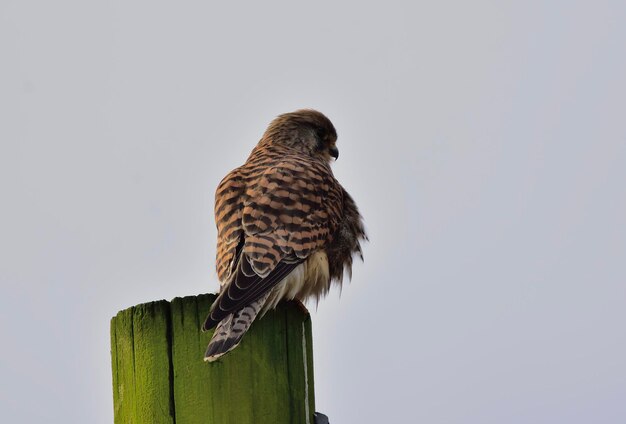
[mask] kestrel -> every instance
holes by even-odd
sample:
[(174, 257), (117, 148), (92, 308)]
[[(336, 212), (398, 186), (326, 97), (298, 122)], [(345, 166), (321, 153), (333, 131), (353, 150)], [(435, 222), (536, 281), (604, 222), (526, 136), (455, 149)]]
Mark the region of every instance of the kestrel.
[(366, 239), (363, 223), (355, 202), (335, 178), (330, 166), (332, 158), (338, 159), (337, 134), (333, 125), (327, 117), (315, 110), (300, 110), (278, 116), (271, 123), (245, 163), (228, 174), (217, 187), (215, 198), (215, 218), (218, 232), (216, 267), (221, 289), (203, 325), (203, 331), (217, 327), (205, 353), (205, 361), (214, 361), (237, 346), (255, 318), (274, 308), (282, 300), (318, 298), (327, 293), (333, 281), (341, 284), (344, 268), (350, 276), (354, 254), (362, 256), (360, 241)]

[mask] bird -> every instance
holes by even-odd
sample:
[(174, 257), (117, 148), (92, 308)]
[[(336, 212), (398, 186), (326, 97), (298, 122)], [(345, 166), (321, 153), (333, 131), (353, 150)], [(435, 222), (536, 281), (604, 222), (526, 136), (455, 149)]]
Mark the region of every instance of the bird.
[(364, 223), (354, 200), (336, 179), (330, 165), (338, 158), (337, 133), (331, 121), (321, 112), (311, 109), (301, 109), (277, 116), (269, 125), (243, 165), (229, 172), (218, 185), (215, 195), (215, 218), (217, 229), (216, 267), (220, 290), (202, 327), (203, 332), (215, 328), (203, 358), (211, 363), (237, 347), (257, 316), (261, 317), (283, 300), (305, 301), (311, 299), (318, 300), (328, 293), (332, 282), (341, 285), (345, 273), (352, 279), (353, 257), (363, 258), (361, 243), (367, 239)]

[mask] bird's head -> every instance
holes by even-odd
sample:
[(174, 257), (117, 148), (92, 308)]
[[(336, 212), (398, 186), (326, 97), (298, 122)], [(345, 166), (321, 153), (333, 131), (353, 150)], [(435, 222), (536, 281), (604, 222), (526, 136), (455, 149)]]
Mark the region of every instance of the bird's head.
[(319, 112), (311, 109), (302, 109), (297, 111), (280, 115), (271, 122), (264, 135), (263, 140), (272, 144), (279, 144), (297, 150), (314, 157), (321, 157), (326, 161), (330, 161), (331, 157), (337, 159), (339, 154), (338, 150), (336, 146), (337, 136), (336, 130), (331, 122), (326, 116)]

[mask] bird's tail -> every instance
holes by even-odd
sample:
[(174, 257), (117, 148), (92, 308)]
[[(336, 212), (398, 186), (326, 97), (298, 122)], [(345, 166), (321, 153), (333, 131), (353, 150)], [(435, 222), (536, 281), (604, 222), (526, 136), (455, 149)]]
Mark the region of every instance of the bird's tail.
[(225, 354), (237, 347), (246, 332), (261, 310), (270, 293), (268, 292), (259, 299), (239, 310), (227, 316), (219, 322), (209, 343), (204, 358), (205, 361), (211, 362), (216, 360)]

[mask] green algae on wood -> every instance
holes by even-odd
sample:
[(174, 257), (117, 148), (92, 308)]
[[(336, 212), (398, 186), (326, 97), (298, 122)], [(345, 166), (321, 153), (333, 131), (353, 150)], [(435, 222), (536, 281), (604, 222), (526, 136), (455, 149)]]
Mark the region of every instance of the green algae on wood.
[(115, 423), (174, 423), (173, 409), (168, 371), (170, 367), (169, 330), (169, 304), (164, 301), (142, 304), (120, 312), (111, 321), (111, 341), (114, 399)]
[(313, 424), (314, 400), (312, 345), (310, 316), (294, 303), (285, 303), (255, 322), (236, 349), (213, 363), (203, 362), (203, 354), (213, 332), (201, 333), (200, 327), (215, 295), (201, 295), (174, 299), (170, 302), (162, 301), (139, 305), (120, 312), (111, 320), (111, 338), (115, 423), (240, 424), (254, 423), (297, 424)]

